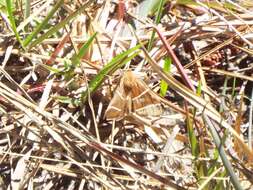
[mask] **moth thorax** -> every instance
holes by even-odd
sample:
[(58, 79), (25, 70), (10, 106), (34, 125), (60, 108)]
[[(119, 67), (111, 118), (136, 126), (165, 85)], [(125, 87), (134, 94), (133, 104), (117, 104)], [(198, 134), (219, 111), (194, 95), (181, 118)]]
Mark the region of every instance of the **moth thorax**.
[(131, 92), (132, 87), (128, 85), (125, 85), (124, 88), (125, 93), (128, 94)]
[(126, 94), (128, 94), (135, 88), (134, 85), (134, 81), (130, 80), (125, 80), (124, 83), (123, 87)]

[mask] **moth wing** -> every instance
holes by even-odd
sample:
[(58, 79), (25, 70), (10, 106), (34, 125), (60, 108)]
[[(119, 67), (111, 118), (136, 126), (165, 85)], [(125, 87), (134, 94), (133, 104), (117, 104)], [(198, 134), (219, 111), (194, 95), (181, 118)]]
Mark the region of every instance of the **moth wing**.
[(153, 105), (155, 104), (151, 105), (151, 104), (144, 107), (137, 109), (136, 108), (136, 112), (138, 115), (145, 116), (149, 116), (156, 117), (161, 116), (164, 112), (164, 108), (161, 104), (157, 104)]
[(132, 97), (133, 95), (132, 101), (133, 107), (133, 111), (142, 116), (159, 116), (164, 112), (164, 108), (161, 103), (161, 102), (157, 96), (157, 95), (153, 93), (151, 89), (142, 81), (139, 80), (138, 83), (136, 83), (137, 86), (133, 92)]
[(127, 71), (122, 77), (119, 85), (116, 90), (114, 95), (106, 111), (105, 115), (108, 120), (117, 119), (115, 120), (120, 120), (130, 112), (134, 112), (142, 116), (160, 116), (164, 111), (164, 109), (159, 98), (157, 96), (143, 81), (139, 79), (130, 71)]
[(107, 109), (105, 113), (105, 116), (107, 120), (114, 120), (112, 119), (118, 120), (122, 119), (125, 115), (125, 114), (127, 107), (127, 102), (125, 94), (122, 88), (119, 87), (121, 86), (118, 86), (111, 101), (110, 102)]

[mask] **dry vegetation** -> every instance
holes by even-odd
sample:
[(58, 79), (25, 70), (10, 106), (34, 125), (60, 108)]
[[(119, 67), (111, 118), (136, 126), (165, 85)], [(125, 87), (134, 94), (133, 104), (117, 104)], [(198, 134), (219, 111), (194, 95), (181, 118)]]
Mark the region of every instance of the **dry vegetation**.
[(253, 55), (253, 5), (252, 1), (178, 0), (163, 1), (153, 0), (134, 1), (128, 0), (103, 1), (23, 0), (0, 0), (0, 59), (1, 63), (0, 72), (0, 189), (152, 189), (253, 189), (252, 113)]

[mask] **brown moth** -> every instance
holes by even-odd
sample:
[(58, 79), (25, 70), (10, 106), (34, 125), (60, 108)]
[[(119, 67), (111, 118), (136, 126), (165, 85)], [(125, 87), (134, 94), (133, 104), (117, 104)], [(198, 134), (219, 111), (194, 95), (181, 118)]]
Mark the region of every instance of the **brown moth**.
[(159, 96), (154, 93), (142, 80), (137, 78), (132, 71), (126, 71), (123, 75), (112, 99), (105, 113), (106, 119), (111, 120), (116, 119), (114, 120), (119, 120), (128, 115), (132, 112), (137, 114), (141, 116), (159, 116), (165, 111), (161, 103)]

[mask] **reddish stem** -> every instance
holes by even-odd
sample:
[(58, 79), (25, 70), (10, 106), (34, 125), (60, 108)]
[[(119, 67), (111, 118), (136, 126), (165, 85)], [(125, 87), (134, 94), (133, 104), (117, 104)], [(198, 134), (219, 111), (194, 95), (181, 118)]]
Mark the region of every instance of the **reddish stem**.
[(183, 67), (175, 54), (173, 50), (169, 44), (166, 40), (165, 38), (156, 26), (153, 26), (165, 47), (165, 48), (167, 51), (167, 52), (171, 57), (176, 66), (178, 71), (182, 77), (185, 84), (193, 91), (195, 91), (195, 89), (188, 77)]
[(70, 33), (67, 33), (59, 43), (55, 49), (55, 50), (52, 54), (49, 60), (47, 60), (45, 64), (47, 65), (51, 65), (54, 61), (61, 50), (61, 48), (62, 50), (65, 44), (69, 39), (70, 37)]

